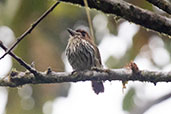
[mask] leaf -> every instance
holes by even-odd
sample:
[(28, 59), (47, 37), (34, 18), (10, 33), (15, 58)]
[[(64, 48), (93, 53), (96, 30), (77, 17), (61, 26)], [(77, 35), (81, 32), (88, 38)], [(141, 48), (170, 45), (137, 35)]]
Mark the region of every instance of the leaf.
[(134, 98), (136, 94), (135, 88), (134, 90), (133, 86), (132, 89), (131, 87), (125, 96), (123, 100), (123, 105), (122, 106), (123, 110), (128, 111), (132, 111), (130, 110), (134, 107), (135, 103), (134, 102)]

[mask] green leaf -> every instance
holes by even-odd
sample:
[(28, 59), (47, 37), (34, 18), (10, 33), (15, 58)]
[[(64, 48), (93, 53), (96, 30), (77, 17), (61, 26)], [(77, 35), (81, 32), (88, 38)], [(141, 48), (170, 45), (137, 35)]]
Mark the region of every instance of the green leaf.
[(128, 111), (128, 112), (131, 111), (131, 110), (134, 106), (135, 105), (134, 100), (134, 98), (136, 94), (136, 92), (134, 88), (130, 88), (126, 95), (125, 96), (123, 100), (123, 105), (122, 106), (123, 110)]

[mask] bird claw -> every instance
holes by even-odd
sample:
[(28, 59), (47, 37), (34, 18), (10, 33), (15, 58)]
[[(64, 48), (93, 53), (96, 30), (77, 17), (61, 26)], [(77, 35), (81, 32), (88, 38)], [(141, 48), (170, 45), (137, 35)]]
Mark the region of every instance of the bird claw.
[(75, 70), (73, 71), (72, 71), (71, 75), (73, 75), (77, 74), (77, 71)]
[(102, 72), (105, 71), (101, 68), (96, 67), (92, 67), (91, 70), (94, 70), (98, 72)]
[(96, 67), (92, 67), (91, 70), (94, 70), (98, 72), (103, 72), (110, 73), (110, 70), (108, 69), (104, 69)]
[(106, 69), (104, 70), (106, 73), (110, 73), (111, 72), (110, 69)]
[(72, 71), (71, 75), (74, 77), (77, 77), (78, 76), (78, 72), (79, 71), (76, 70)]

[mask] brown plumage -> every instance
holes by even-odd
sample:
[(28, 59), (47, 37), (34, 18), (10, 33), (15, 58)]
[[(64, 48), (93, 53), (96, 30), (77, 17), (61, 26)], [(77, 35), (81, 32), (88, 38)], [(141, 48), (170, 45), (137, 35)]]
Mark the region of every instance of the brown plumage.
[[(70, 64), (75, 71), (89, 70), (94, 67), (100, 68), (102, 67), (100, 54), (98, 49), (96, 45), (94, 44), (92, 39), (86, 31), (79, 29), (75, 31), (71, 29), (67, 29), (70, 34), (70, 36), (67, 47), (66, 48), (66, 55)], [(102, 82), (100, 81), (92, 81), (92, 87), (95, 93), (98, 94), (101, 92), (104, 92), (104, 87)]]

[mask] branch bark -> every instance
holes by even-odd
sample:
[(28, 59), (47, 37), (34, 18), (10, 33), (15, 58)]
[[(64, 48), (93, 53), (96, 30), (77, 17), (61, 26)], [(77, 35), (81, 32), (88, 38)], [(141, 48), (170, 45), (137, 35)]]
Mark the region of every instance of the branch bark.
[(94, 70), (84, 71), (72, 73), (60, 72), (55, 72), (50, 69), (47, 71), (43, 72), (39, 72), (35, 75), (38, 75), (36, 76), (29, 72), (22, 72), (12, 71), (10, 75), (8, 80), (6, 79), (0, 80), (0, 86), (15, 87), (21, 86), (27, 84), (38, 84), (57, 83), (71, 82), (86, 81), (110, 81), (116, 80), (125, 81), (133, 81), (150, 82), (155, 84), (158, 82), (171, 82), (171, 72), (158, 72), (142, 70), (139, 70), (139, 72), (135, 72), (131, 69), (125, 68), (121, 68), (123, 69), (117, 69), (105, 70), (107, 69)]
[(169, 14), (171, 14), (171, 4), (168, 2), (164, 0), (147, 0), (147, 1), (155, 6), (156, 6)]
[[(145, 27), (146, 28), (156, 31), (160, 33), (163, 33), (171, 36), (171, 19), (165, 17), (143, 9), (135, 6), (124, 1), (118, 0), (87, 0), (88, 2), (89, 7), (92, 8), (99, 10), (107, 14), (114, 14), (123, 18), (127, 20), (136, 24), (138, 24)], [(71, 3), (76, 4), (80, 4), (78, 5), (84, 6), (83, 0), (62, 0), (62, 1)]]

